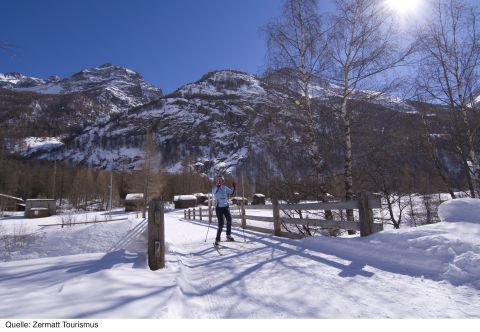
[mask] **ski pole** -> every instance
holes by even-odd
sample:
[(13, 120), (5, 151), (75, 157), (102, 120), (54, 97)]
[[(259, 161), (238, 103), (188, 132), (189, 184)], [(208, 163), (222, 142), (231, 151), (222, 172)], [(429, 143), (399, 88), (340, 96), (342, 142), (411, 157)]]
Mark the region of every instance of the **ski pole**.
[(210, 189), (210, 197), (207, 196), (208, 201), (209, 215), (209, 225), (208, 225), (206, 237), (204, 242), (208, 241), (207, 240), (210, 227), (212, 219), (212, 215), (211, 211), (212, 203), (213, 196)]
[[(241, 173), (242, 177), (241, 179), (242, 183), (242, 201), (244, 205), (245, 203), (244, 198), (245, 200), (244, 183), (244, 171), (242, 168), (242, 175)], [(247, 242), (246, 240), (245, 231), (245, 230), (242, 226), (244, 240), (245, 244)], [(245, 211), (244, 208), (243, 211)]]
[(207, 240), (210, 227), (211, 221), (209, 221), (209, 225), (207, 229), (207, 232), (206, 237), (204, 242), (208, 241)]

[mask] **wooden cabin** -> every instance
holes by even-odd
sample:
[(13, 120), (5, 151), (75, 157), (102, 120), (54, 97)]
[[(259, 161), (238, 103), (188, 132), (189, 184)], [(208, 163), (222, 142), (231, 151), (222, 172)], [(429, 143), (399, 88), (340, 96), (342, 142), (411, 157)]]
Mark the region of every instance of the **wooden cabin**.
[(56, 199), (27, 199), (26, 202), (25, 213), (25, 217), (29, 218), (33, 218), (46, 217), (56, 214)]
[(244, 205), (248, 205), (248, 199), (244, 197), (232, 197), (231, 200), (232, 204), (239, 205), (243, 204), (242, 203), (242, 199), (244, 203)]
[(127, 212), (138, 211), (142, 211), (144, 206), (144, 198), (143, 193), (132, 193), (126, 195), (124, 203), (126, 213)]
[(253, 194), (252, 205), (264, 205), (266, 204), (265, 199), (265, 195), (258, 193)]
[(28, 218), (39, 218), (48, 217), (49, 215), (49, 209), (47, 208), (31, 208), (25, 211), (25, 216)]
[(207, 201), (207, 195), (206, 195), (202, 193), (194, 193), (193, 196), (195, 196), (197, 200), (197, 205), (200, 205)]
[(0, 210), (3, 211), (24, 211), (25, 209), (25, 203), (23, 199), (8, 195), (2, 194), (0, 194)]
[(178, 195), (174, 196), (174, 207), (177, 209), (195, 207), (197, 203), (197, 197), (193, 195)]

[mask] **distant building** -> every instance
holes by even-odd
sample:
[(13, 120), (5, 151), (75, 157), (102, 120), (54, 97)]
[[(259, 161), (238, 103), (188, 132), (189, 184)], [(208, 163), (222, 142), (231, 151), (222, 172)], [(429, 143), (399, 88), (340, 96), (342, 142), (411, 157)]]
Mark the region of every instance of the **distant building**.
[(31, 208), (25, 211), (25, 217), (30, 218), (39, 218), (48, 217), (49, 215), (49, 213), (48, 208)]
[(0, 194), (0, 210), (3, 211), (24, 211), (25, 209), (25, 203), (23, 199), (8, 195), (2, 194)]
[(244, 197), (232, 197), (231, 199), (232, 203), (236, 205), (240, 205), (242, 204), (242, 200), (244, 201), (244, 205), (248, 205), (248, 199)]
[(34, 218), (47, 217), (56, 214), (56, 199), (27, 199), (25, 209), (25, 216), (28, 218)]
[(207, 195), (206, 195), (202, 193), (194, 193), (193, 195), (196, 197), (197, 201), (197, 205), (198, 205), (202, 204), (207, 201)]
[(193, 195), (177, 195), (175, 196), (174, 197), (174, 207), (177, 208), (186, 208), (195, 207), (197, 203), (197, 197)]
[(124, 204), (126, 212), (131, 211), (139, 211), (143, 210), (144, 202), (144, 198), (143, 193), (132, 193), (126, 195)]
[(257, 193), (253, 195), (252, 204), (253, 205), (264, 205), (266, 204), (265, 199), (265, 195), (258, 193)]
[(214, 201), (213, 194), (210, 193), (205, 195), (206, 197), (205, 201), (202, 204), (202, 205), (207, 206), (209, 206), (209, 202), (212, 206), (215, 204)]

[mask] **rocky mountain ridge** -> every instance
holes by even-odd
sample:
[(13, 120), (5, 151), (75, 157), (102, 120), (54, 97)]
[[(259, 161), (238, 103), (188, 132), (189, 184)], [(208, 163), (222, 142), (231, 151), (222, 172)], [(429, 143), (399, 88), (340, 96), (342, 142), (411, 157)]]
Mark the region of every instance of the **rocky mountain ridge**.
[[(136, 170), (143, 168), (145, 137), (148, 128), (155, 143), (153, 167), (171, 172), (179, 172), (191, 167), (202, 173), (211, 175), (217, 172), (232, 172), (247, 167), (271, 172), (276, 166), (272, 165), (275, 159), (285, 158), (302, 166), (288, 165), (304, 173), (305, 159), (301, 147), (302, 119), (294, 102), (298, 96), (276, 82), (234, 70), (222, 70), (208, 73), (196, 82), (187, 84), (166, 96), (160, 96), (159, 90), (151, 89), (141, 84), (134, 85), (143, 97), (131, 103), (128, 98), (123, 98), (124, 106), (118, 103), (104, 111), (108, 116), (99, 117), (94, 115), (74, 132), (66, 136), (45, 138), (45, 148), (36, 140), (30, 138), (25, 145), (16, 147), (16, 151), (25, 157), (52, 160), (61, 160), (75, 164), (81, 164), (103, 169)], [(80, 71), (66, 81), (56, 78), (42, 82), (17, 77), (17, 83), (11, 74), (8, 82), (16, 86), (9, 88), (10, 93), (34, 93), (29, 90), (43, 91), (61, 86), (60, 95), (77, 95), (92, 101), (93, 114), (104, 104), (100, 94), (94, 97), (90, 92), (101, 88), (110, 93), (117, 90), (130, 91), (127, 87), (134, 86), (118, 77), (129, 77), (135, 80), (141, 80), (141, 76), (128, 69), (123, 69), (110, 65), (105, 65), (98, 68)], [(354, 112), (354, 135), (363, 135), (358, 147), (367, 142), (366, 138), (388, 130), (403, 139), (412, 139), (409, 130), (421, 123), (419, 114), (413, 103), (388, 96), (364, 101), (366, 92), (358, 94), (360, 100), (352, 101)], [(312, 87), (315, 107), (319, 109), (317, 120), (320, 144), (334, 164), (341, 164), (341, 149), (338, 116), (329, 108), (338, 96), (333, 85)], [(106, 100), (115, 100), (115, 95), (109, 95)], [(36, 142), (34, 147), (28, 142)]]
[[(153, 166), (172, 172), (179, 172), (192, 165), (201, 173), (232, 172), (250, 163), (250, 167), (272, 169), (272, 162), (284, 147), (286, 155), (294, 156), (296, 152), (301, 156), (302, 119), (294, 104), (293, 99), (284, 89), (252, 75), (232, 70), (223, 70), (206, 74), (199, 81), (183, 86), (171, 94), (147, 104), (113, 116), (103, 121), (98, 121), (61, 147), (45, 153), (36, 152), (37, 158), (57, 159), (109, 169), (141, 169), (143, 165), (145, 133), (148, 127), (157, 146)], [(338, 118), (322, 104), (325, 98), (336, 98), (324, 95), (315, 99), (318, 107), (324, 109), (325, 116), (318, 119), (319, 132), (325, 133), (325, 148), (336, 162), (340, 162), (340, 144), (333, 131), (339, 130)], [(377, 118), (384, 117), (384, 122), (393, 115), (406, 123), (417, 113), (411, 112), (412, 106), (396, 108), (365, 102), (358, 113), (368, 114)], [(370, 128), (370, 124), (358, 120), (358, 126), (372, 133), (381, 128)], [(380, 126), (381, 121), (371, 121), (371, 127)], [(388, 128), (391, 124), (383, 124), (383, 128)]]
[(66, 136), (75, 135), (89, 125), (100, 119), (105, 119), (116, 113), (120, 113), (162, 97), (163, 93), (160, 89), (144, 81), (143, 77), (138, 73), (129, 69), (107, 64), (98, 67), (84, 70), (63, 79), (57, 76), (53, 76), (46, 80), (27, 76), (17, 73), (0, 74), (0, 124), (7, 133), (6, 136)]

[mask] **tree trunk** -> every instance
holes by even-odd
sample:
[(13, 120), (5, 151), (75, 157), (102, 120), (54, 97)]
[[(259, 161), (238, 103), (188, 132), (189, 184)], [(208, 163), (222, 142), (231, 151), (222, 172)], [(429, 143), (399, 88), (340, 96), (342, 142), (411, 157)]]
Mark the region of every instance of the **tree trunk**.
[[(350, 122), (351, 115), (348, 109), (348, 104), (347, 106), (348, 99), (345, 97), (348, 90), (344, 91), (344, 97), (342, 101), (341, 114), (343, 124), (344, 132), (344, 140), (343, 144), (344, 154), (344, 180), (345, 198), (347, 201), (353, 199), (353, 170), (352, 153), (351, 130), (351, 120)], [(351, 209), (346, 210), (347, 220), (350, 221), (354, 221), (354, 211)], [(355, 231), (351, 230), (348, 230), (348, 234), (355, 234)], [(347, 84), (344, 89), (348, 89)]]
[(474, 179), (472, 179), (472, 174), (469, 167), (468, 162), (462, 151), (461, 156), (462, 160), (462, 164), (465, 170), (466, 177), (468, 186), (469, 187), (470, 195), (473, 198), (477, 197), (476, 196), (475, 186), (474, 183)]
[(400, 227), (400, 225), (395, 218), (393, 210), (393, 202), (391, 202), (390, 197), (391, 196), (387, 194), (386, 197), (387, 204), (389, 213), (390, 214), (390, 218), (392, 222), (395, 229), (399, 229)]

